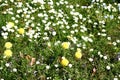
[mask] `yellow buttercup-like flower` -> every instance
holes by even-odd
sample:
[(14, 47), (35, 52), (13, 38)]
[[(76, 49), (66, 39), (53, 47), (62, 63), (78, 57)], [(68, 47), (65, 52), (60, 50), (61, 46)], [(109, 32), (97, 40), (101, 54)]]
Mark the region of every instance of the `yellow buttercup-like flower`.
[(11, 57), (12, 57), (12, 51), (10, 50), (5, 50), (4, 52), (4, 56), (8, 58)]
[(5, 48), (9, 49), (10, 48), (12, 47), (12, 43), (10, 42), (6, 42), (5, 44)]
[(60, 62), (62, 66), (68, 66), (69, 62), (65, 57), (62, 57), (61, 62)]
[(75, 53), (76, 60), (77, 59), (81, 59), (82, 55), (81, 50), (80, 51), (79, 47)]
[(14, 23), (13, 22), (9, 22), (8, 21), (7, 26), (10, 28), (14, 27)]
[(19, 34), (24, 34), (25, 31), (24, 28), (19, 28), (18, 31)]
[(68, 49), (70, 46), (70, 42), (64, 42), (63, 41), (62, 46), (64, 49)]

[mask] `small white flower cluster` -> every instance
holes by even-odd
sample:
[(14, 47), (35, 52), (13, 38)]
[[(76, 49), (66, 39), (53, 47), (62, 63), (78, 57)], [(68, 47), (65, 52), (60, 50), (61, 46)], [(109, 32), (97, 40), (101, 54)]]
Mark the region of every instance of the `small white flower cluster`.
[(106, 54), (105, 56), (101, 54), (100, 50), (98, 53), (98, 56), (99, 54), (100, 58), (104, 58), (102, 59), (107, 60), (108, 58), (108, 56)]

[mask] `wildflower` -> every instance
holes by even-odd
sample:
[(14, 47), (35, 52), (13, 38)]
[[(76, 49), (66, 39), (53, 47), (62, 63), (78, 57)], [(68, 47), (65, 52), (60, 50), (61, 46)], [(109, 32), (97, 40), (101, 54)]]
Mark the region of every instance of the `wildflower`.
[(110, 70), (110, 66), (106, 66), (106, 69), (109, 70)]
[(82, 56), (81, 49), (80, 51), (79, 47), (75, 53), (75, 55), (76, 59), (80, 59)]
[(67, 65), (71, 68), (72, 66), (72, 64)]
[(57, 68), (58, 66), (58, 64), (53, 65)]
[(50, 66), (48, 65), (47, 64), (46, 69), (50, 69)]
[(8, 22), (7, 25), (7, 27), (11, 28), (14, 27), (14, 23), (12, 22)]
[(69, 62), (65, 57), (62, 57), (62, 58), (61, 62), (60, 62), (62, 66), (68, 66)]
[(8, 34), (7, 32), (2, 32), (1, 34), (5, 40), (6, 39), (8, 38), (8, 36), (7, 38)]
[(8, 58), (11, 57), (12, 57), (12, 51), (10, 50), (5, 50), (4, 52), (4, 56)]
[(5, 66), (8, 67), (11, 65), (8, 63), (6, 63)]
[(99, 50), (98, 55), (101, 55), (101, 52)]
[(64, 42), (63, 41), (62, 46), (64, 49), (68, 49), (70, 47), (70, 43), (68, 42)]
[(55, 30), (54, 32), (53, 30), (52, 35), (55, 36), (56, 34)]
[(111, 40), (111, 37), (107, 37), (107, 40)]
[(13, 72), (17, 72), (17, 69), (15, 68), (13, 68)]
[(99, 55), (102, 59), (103, 55), (102, 54)]
[(107, 56), (102, 57), (106, 60), (107, 58)]
[(116, 77), (112, 80), (118, 80), (118, 78)]
[(93, 62), (93, 58), (89, 58), (89, 61), (92, 62)]
[(73, 36), (71, 35), (66, 37), (70, 40), (74, 39), (73, 38)]
[(40, 62), (38, 61), (36, 61), (36, 64), (40, 64)]
[(12, 47), (12, 43), (10, 42), (6, 42), (5, 44), (5, 48), (10, 49)]
[(118, 44), (115, 42), (111, 43), (115, 46)]
[(47, 80), (51, 80), (51, 77), (47, 77)]
[(117, 43), (120, 43), (120, 40), (116, 40)]
[(24, 34), (25, 30), (23, 28), (19, 28), (18, 31), (19, 34)]

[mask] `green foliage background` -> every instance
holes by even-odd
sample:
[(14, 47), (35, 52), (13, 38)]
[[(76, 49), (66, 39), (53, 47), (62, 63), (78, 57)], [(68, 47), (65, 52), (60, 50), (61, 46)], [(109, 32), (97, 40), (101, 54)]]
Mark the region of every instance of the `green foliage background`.
[[(73, 35), (78, 38), (79, 41), (76, 43), (86, 44), (86, 50), (82, 47), (80, 47), (82, 51), (83, 56), (80, 60), (76, 60), (74, 56), (75, 51), (76, 53), (77, 46), (73, 42), (68, 40), (66, 37), (72, 33), (69, 32), (75, 29), (71, 28), (69, 30), (65, 29), (60, 29), (61, 25), (57, 25), (56, 27), (52, 27), (52, 29), (56, 31), (57, 35), (56, 36), (52, 36), (52, 31), (48, 31), (44, 30), (44, 25), (41, 20), (37, 15), (40, 12), (44, 12), (44, 10), (38, 11), (35, 13), (31, 15), (35, 17), (33, 21), (35, 24), (40, 23), (41, 34), (40, 37), (35, 40), (31, 39), (33, 41), (28, 41), (29, 37), (25, 35), (25, 36), (16, 37), (16, 33), (9, 33), (9, 35), (7, 39), (3, 39), (2, 34), (0, 37), (0, 68), (0, 76), (1, 80), (2, 78), (6, 80), (45, 80), (49, 77), (49, 80), (69, 80), (67, 79), (76, 80), (112, 80), (116, 77), (120, 78), (120, 62), (115, 58), (117, 57), (119, 52), (120, 52), (120, 43), (115, 42), (116, 40), (120, 40), (120, 25), (119, 21), (118, 16), (120, 16), (120, 11), (118, 11), (118, 7), (116, 12), (110, 12), (100, 7), (96, 4), (91, 3), (91, 0), (67, 0), (69, 5), (77, 6), (75, 5), (78, 4), (81, 6), (89, 6), (93, 4), (94, 7), (89, 9), (83, 9), (79, 7), (74, 7), (75, 11), (81, 12), (80, 13), (88, 19), (85, 21), (81, 20), (80, 19), (78, 24), (79, 26), (83, 24), (87, 27), (87, 31), (84, 33), (79, 32)], [(7, 21), (8, 22), (10, 21), (14, 22), (15, 21), (10, 18), (14, 15), (7, 14), (3, 14), (1, 13), (10, 7), (12, 7), (15, 14), (17, 14), (16, 12), (18, 8), (12, 3), (8, 0), (7, 0), (9, 5), (7, 6), (0, 7), (0, 28), (1, 34), (3, 31), (2, 26), (5, 26)], [(73, 17), (70, 13), (71, 9), (67, 9), (66, 6), (68, 5), (56, 6), (55, 2), (59, 2), (59, 0), (53, 0), (55, 10), (63, 10), (63, 12), (69, 16), (69, 19), (66, 19), (71, 27), (74, 22), (75, 24)], [(4, 59), (3, 57), (4, 49), (5, 51), (4, 44), (8, 41), (12, 43), (13, 43), (12, 52), (13, 50), (13, 55), (12, 57), (8, 59)], [(100, 36), (102, 35), (97, 35), (99, 32), (102, 33), (103, 25), (98, 23), (94, 29), (94, 23), (88, 23), (89, 18), (90, 19), (94, 22), (98, 22), (103, 20), (106, 22), (105, 27), (106, 32), (107, 36), (106, 37)], [(70, 64), (72, 64), (72, 68), (68, 67), (62, 67), (58, 59), (64, 56), (70, 61)], [(55, 46), (53, 44), (58, 41), (64, 42), (67, 41), (71, 42), (71, 48), (67, 50), (64, 50), (61, 46), (61, 42), (59, 45)], [(25, 58), (29, 55), (41, 63), (40, 64), (36, 64), (35, 62), (33, 66), (29, 65), (30, 61)], [(26, 7), (26, 3), (30, 4), (33, 8), (36, 8), (42, 5), (40, 4), (31, 4), (31, 0), (21, 0), (24, 4), (23, 8)], [(83, 41), (81, 37), (82, 36), (88, 36), (89, 34), (93, 35), (92, 39), (94, 39), (92, 43)], [(18, 18), (19, 22), (18, 24), (14, 24), (20, 27), (24, 27), (25, 26), (24, 17), (20, 17), (22, 18)], [(104, 2), (108, 5), (109, 3), (115, 7), (117, 7), (112, 0), (105, 0)], [(47, 32), (50, 39), (47, 41), (43, 40), (44, 34), (44, 32)], [(102, 16), (106, 15), (106, 14), (110, 15), (114, 15), (114, 19), (107, 18), (101, 17)], [(109, 56), (108, 57), (105, 61), (103, 57), (101, 58), (98, 54), (99, 50), (103, 56), (105, 55)], [(49, 5), (45, 3), (45, 8), (46, 12), (50, 9)], [(52, 23), (57, 22), (56, 18), (53, 20), (49, 19)], [(48, 42), (51, 42), (51, 46), (50, 49), (47, 45)], [(94, 58), (93, 62), (89, 62), (89, 58)], [(10, 63), (10, 67), (6, 67), (5, 65), (6, 63)], [(12, 72), (13, 68), (17, 68), (17, 72)], [(107, 70), (106, 67), (108, 65), (112, 68), (109, 70)], [(114, 42), (118, 44), (115, 47), (112, 43)], [(108, 37), (112, 37), (111, 38), (110, 42), (107, 38)], [(50, 69), (46, 69), (46, 66), (50, 66)], [(54, 14), (47, 14), (50, 16), (54, 16)], [(93, 71), (94, 67), (96, 70), (95, 74)], [(67, 33), (63, 34), (63, 30), (67, 31), (65, 32)], [(20, 56), (20, 52), (24, 56), (22, 57)], [(99, 12), (97, 15), (96, 12), (94, 12), (98, 10)], [(54, 67), (57, 63), (58, 67)], [(114, 1), (119, 3), (119, 0)], [(0, 4), (4, 3), (4, 1), (3, 0)], [(37, 30), (35, 26), (34, 28), (32, 29)], [(80, 30), (80, 27), (75, 28)], [(93, 51), (88, 51), (93, 48)], [(102, 2), (98, 4), (102, 5)], [(27, 28), (26, 31), (27, 33)]]

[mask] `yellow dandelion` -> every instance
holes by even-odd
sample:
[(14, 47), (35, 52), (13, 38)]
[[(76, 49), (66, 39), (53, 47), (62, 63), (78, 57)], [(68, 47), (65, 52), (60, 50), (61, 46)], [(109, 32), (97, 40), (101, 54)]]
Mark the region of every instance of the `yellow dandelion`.
[(5, 48), (10, 49), (12, 47), (12, 43), (10, 42), (6, 42), (5, 44)]
[(25, 31), (24, 28), (19, 28), (18, 31), (19, 34), (24, 34)]
[(61, 62), (60, 62), (62, 66), (68, 66), (69, 62), (65, 57), (62, 57), (62, 58)]
[(13, 22), (9, 22), (8, 21), (7, 26), (10, 28), (14, 27), (14, 23)]
[(76, 60), (77, 59), (81, 59), (82, 55), (81, 50), (80, 51), (79, 47), (75, 53)]
[(68, 49), (70, 46), (70, 42), (64, 42), (63, 41), (62, 46), (64, 49)]
[(4, 52), (4, 56), (7, 58), (12, 57), (12, 51), (10, 50), (5, 50)]

